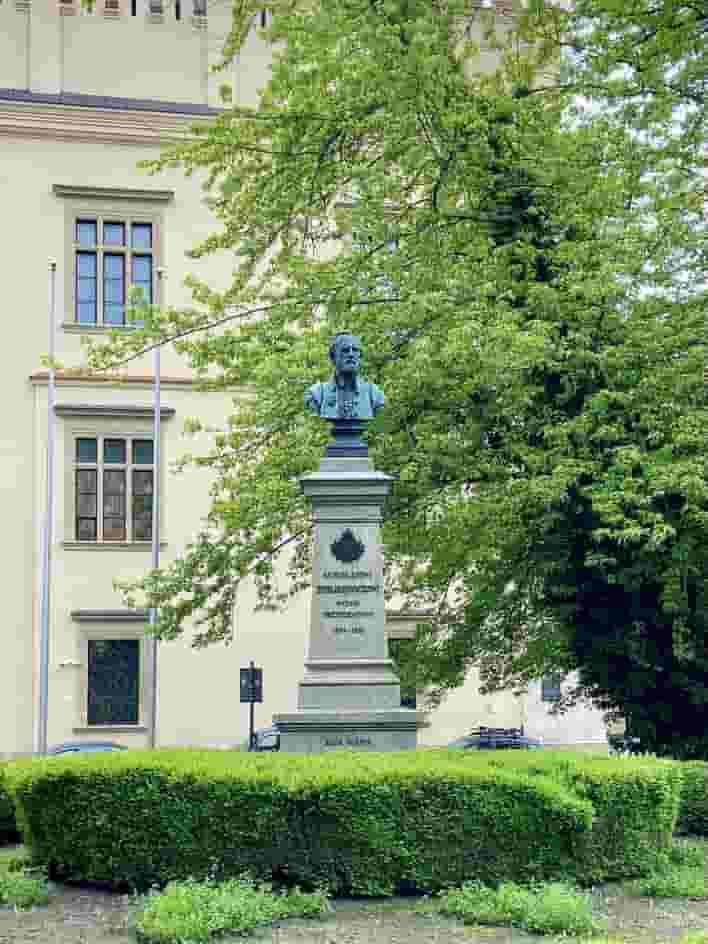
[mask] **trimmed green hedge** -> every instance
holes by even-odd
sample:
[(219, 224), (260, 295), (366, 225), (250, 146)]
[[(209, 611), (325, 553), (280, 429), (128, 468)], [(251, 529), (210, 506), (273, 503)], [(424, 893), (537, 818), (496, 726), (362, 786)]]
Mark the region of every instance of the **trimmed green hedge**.
[(681, 764), (683, 781), (680, 812), (676, 830), (682, 833), (703, 836), (708, 835), (708, 763), (700, 761), (690, 761)]
[(486, 764), (473, 764), (455, 752), (405, 752), (381, 755), (344, 752), (316, 756), (239, 754), (192, 751), (143, 751), (43, 760), (12, 773), (25, 839), (33, 860), (48, 867), (53, 875), (70, 880), (92, 880), (139, 889), (176, 879), (236, 876), (246, 871), (257, 878), (274, 878), (305, 886), (327, 884), (333, 893), (386, 894), (405, 889), (433, 891), (474, 878), (489, 882), (551, 878), (571, 873), (578, 844), (591, 828), (592, 804), (549, 778), (497, 770)]
[(13, 802), (7, 787), (5, 775), (6, 765), (0, 762), (0, 844), (12, 842), (16, 841), (19, 837), (15, 816), (15, 811)]
[(528, 775), (549, 777), (591, 803), (596, 814), (592, 831), (579, 838), (576, 848), (577, 879), (584, 883), (644, 874), (661, 861), (666, 850), (670, 847), (679, 812), (682, 794), (683, 769), (688, 765), (651, 757), (617, 758), (601, 755), (554, 751), (532, 752), (505, 751), (491, 753), (488, 763), (507, 772), (522, 772)]

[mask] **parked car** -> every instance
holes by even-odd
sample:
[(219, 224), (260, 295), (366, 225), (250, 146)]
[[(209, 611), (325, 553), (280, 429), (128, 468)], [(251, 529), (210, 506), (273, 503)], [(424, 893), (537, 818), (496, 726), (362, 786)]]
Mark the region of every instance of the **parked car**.
[(280, 736), (278, 730), (274, 727), (269, 728), (259, 729), (254, 732), (254, 740), (253, 751), (280, 751)]
[(456, 739), (447, 746), (452, 748), (478, 750), (487, 749), (540, 749), (544, 746), (541, 739), (524, 736), (522, 729), (515, 728), (511, 729), (479, 727), (468, 734)]
[(48, 754), (53, 756), (73, 753), (94, 752), (104, 752), (126, 750), (125, 746), (109, 741), (90, 741), (80, 742), (68, 742), (57, 745), (48, 750)]

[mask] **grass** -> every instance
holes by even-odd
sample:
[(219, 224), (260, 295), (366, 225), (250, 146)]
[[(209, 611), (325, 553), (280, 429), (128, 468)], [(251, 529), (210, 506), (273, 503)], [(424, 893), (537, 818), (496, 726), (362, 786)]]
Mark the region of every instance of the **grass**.
[(627, 884), (626, 888), (631, 893), (651, 897), (683, 897), (695, 899), (708, 899), (708, 862), (705, 849), (685, 842), (676, 842), (669, 852), (666, 863), (647, 876)]
[(689, 931), (680, 939), (680, 944), (708, 944), (708, 931)]
[(25, 909), (46, 904), (50, 898), (46, 881), (42, 878), (33, 877), (20, 872), (6, 872), (0, 874), (0, 905), (21, 909)]
[(545, 934), (587, 935), (595, 933), (600, 927), (593, 913), (590, 896), (564, 883), (558, 882), (540, 884), (535, 886), (523, 886), (508, 881), (494, 888), (477, 883), (467, 884), (458, 889), (450, 890), (437, 900), (436, 907), (442, 912), (462, 919), (465, 923), (473, 924), (517, 927), (531, 932)]
[(30, 874), (28, 870), (29, 861), (23, 846), (9, 846), (0, 848), (0, 906), (24, 909), (46, 904), (49, 898), (49, 892), (47, 883), (43, 876)]
[(136, 920), (136, 932), (141, 940), (158, 944), (176, 944), (183, 941), (198, 944), (218, 935), (231, 934), (245, 934), (260, 926), (271, 924), (288, 917), (308, 917), (319, 916), (329, 909), (325, 892), (304, 893), (296, 889), (287, 894), (275, 894), (268, 885), (257, 884), (249, 880), (232, 880), (223, 883), (186, 881), (170, 883), (162, 893), (148, 897)]

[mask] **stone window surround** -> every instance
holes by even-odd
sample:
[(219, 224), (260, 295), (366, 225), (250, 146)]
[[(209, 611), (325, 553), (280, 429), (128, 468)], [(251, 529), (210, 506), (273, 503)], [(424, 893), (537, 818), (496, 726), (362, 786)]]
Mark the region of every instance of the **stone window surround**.
[[(154, 668), (154, 649), (143, 629), (148, 620), (148, 613), (144, 610), (75, 610), (70, 613), (72, 621), (79, 625), (76, 639), (78, 659), (74, 664), (81, 670), (77, 675), (75, 704), (77, 708), (76, 721), (72, 731), (76, 734), (147, 733), (151, 722), (151, 706), (150, 701)], [(140, 643), (139, 652), (139, 716), (137, 725), (89, 725), (87, 720), (88, 700), (88, 642), (96, 639), (138, 639)]]
[[(139, 405), (57, 404), (55, 414), (63, 420), (65, 486), (64, 493), (65, 535), (61, 545), (66, 549), (91, 551), (102, 550), (140, 550), (149, 554), (152, 541), (77, 541), (75, 533), (75, 479), (74, 475), (77, 438), (105, 436), (121, 438), (153, 439), (153, 412), (151, 407)], [(159, 496), (160, 506), (160, 545), (165, 546), (164, 532), (165, 518), (165, 461), (160, 462)], [(175, 409), (164, 406), (160, 411), (163, 422), (175, 416)], [(165, 457), (165, 431), (161, 424), (161, 457)]]
[[(153, 300), (157, 302), (158, 281), (156, 277), (157, 270), (163, 266), (163, 246), (164, 206), (173, 200), (175, 192), (164, 190), (144, 190), (112, 187), (106, 188), (55, 184), (52, 189), (54, 196), (65, 201), (64, 254), (66, 276), (64, 280), (62, 326), (66, 330), (109, 333), (117, 327), (103, 324), (103, 313), (97, 304), (97, 323), (84, 325), (76, 321), (75, 293), (76, 289), (76, 254), (75, 227), (77, 219), (109, 219), (116, 222), (144, 222), (152, 224)], [(132, 330), (131, 325), (117, 326), (118, 330)], [(126, 272), (126, 285), (129, 285), (129, 272)]]

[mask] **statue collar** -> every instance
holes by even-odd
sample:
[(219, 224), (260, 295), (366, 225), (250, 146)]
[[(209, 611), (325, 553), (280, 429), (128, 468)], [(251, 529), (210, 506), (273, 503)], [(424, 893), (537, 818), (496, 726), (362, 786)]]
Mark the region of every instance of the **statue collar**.
[[(333, 377), (332, 381), (332, 385), (338, 388), (343, 388), (344, 384), (341, 378), (335, 373)], [(355, 374), (354, 377), (353, 388), (354, 392), (358, 394), (360, 390), (360, 379), (358, 374)]]

